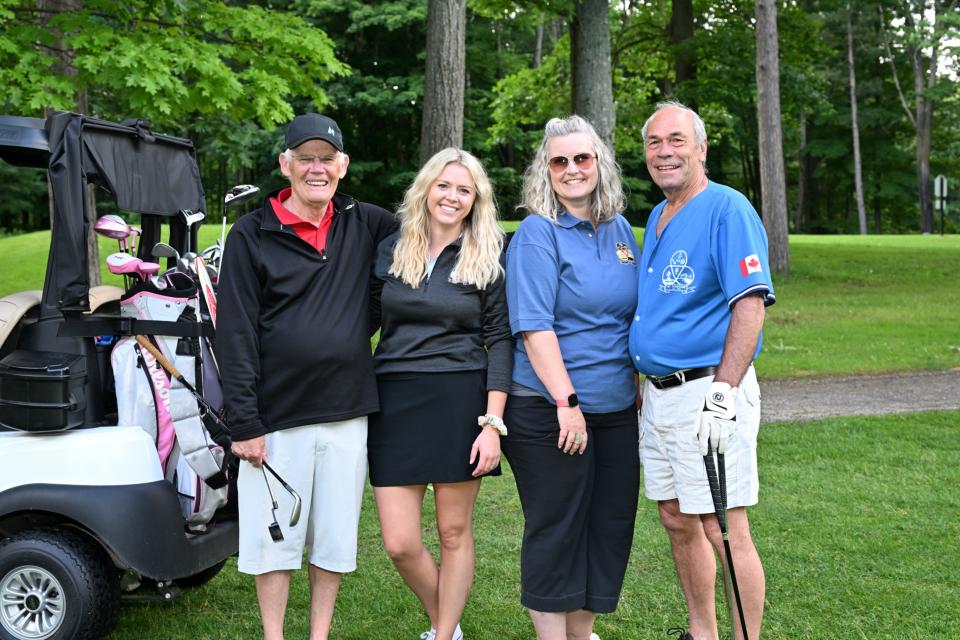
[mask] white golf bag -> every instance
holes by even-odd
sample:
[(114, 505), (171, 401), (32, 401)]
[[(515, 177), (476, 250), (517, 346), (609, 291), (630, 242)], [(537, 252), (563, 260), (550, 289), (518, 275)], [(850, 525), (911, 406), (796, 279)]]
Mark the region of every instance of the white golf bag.
[[(193, 530), (203, 530), (217, 509), (226, 504), (228, 489), (225, 478), (224, 451), (211, 437), (202, 420), (197, 401), (190, 391), (170, 376), (148, 350), (141, 347), (133, 335), (121, 339), (114, 348), (111, 357), (116, 387), (119, 424), (140, 426), (154, 438), (164, 476), (176, 486), (186, 524)], [(173, 274), (172, 285), (162, 290), (155, 289), (148, 284), (135, 287), (121, 301), (121, 316), (143, 320), (197, 323), (197, 288), (189, 277)], [(197, 385), (197, 356), (208, 351), (199, 347), (203, 339), (156, 335), (147, 337), (195, 389), (217, 384), (216, 376), (200, 375), (201, 384)], [(223, 397), (218, 387), (211, 395)]]

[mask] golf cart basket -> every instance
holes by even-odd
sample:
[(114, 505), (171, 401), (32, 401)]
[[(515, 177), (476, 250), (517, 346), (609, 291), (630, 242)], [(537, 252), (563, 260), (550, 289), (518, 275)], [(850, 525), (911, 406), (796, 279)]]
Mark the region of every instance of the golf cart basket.
[[(182, 251), (186, 243), (186, 228), (178, 214), (179, 209), (205, 210), (204, 192), (192, 142), (186, 139), (152, 133), (143, 120), (128, 120), (118, 124), (68, 112), (55, 112), (45, 120), (7, 116), (0, 117), (0, 158), (15, 165), (47, 168), (53, 199), (52, 237), (43, 292), (41, 317), (45, 318), (60, 313), (67, 317), (90, 311), (88, 296), (90, 285), (87, 267), (87, 234), (97, 215), (88, 209), (85, 193), (87, 183), (102, 187), (112, 194), (119, 209), (142, 214), (142, 235), (139, 250), (141, 259), (159, 239), (161, 224), (166, 218), (170, 225), (169, 243)], [(191, 231), (195, 246), (196, 227)]]

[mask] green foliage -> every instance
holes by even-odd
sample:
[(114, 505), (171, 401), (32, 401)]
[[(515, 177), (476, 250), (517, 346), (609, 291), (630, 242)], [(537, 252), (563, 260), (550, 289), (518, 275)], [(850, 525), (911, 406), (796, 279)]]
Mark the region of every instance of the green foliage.
[[(348, 68), (336, 59), (330, 38), (291, 13), (271, 11), (255, 5), (237, 6), (214, 0), (112, 2), (104, 0), (86, 0), (78, 10), (49, 15), (36, 10), (34, 1), (11, 3), (12, 16), (5, 21), (0, 43), (0, 82), (13, 90), (4, 96), (5, 108), (26, 115), (40, 115), (44, 108), (74, 109), (78, 95), (87, 94), (92, 114), (121, 119), (133, 113), (163, 127), (180, 126), (192, 119), (224, 114), (235, 121), (253, 120), (267, 129), (292, 118), (291, 99), (304, 97), (318, 107), (328, 102), (323, 83), (348, 72)], [(74, 73), (62, 73), (62, 61), (54, 52), (62, 52)], [(27, 60), (13, 61), (20, 54)]]

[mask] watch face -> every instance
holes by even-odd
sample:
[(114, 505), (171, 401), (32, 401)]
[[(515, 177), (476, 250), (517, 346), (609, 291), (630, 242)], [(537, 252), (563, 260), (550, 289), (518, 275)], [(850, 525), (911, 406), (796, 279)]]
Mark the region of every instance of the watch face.
[(574, 407), (578, 406), (578, 399), (576, 394), (574, 393), (575, 394), (570, 394), (568, 397), (568, 406), (570, 407)]

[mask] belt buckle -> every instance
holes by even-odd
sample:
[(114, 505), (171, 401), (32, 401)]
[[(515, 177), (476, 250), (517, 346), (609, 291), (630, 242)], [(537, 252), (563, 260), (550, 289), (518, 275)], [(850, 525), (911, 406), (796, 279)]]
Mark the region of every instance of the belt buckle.
[(679, 382), (678, 386), (685, 384), (686, 380), (686, 370), (680, 370), (672, 374), (677, 378)]

